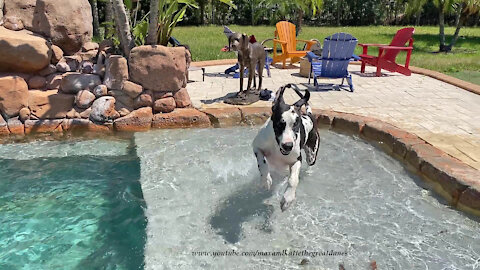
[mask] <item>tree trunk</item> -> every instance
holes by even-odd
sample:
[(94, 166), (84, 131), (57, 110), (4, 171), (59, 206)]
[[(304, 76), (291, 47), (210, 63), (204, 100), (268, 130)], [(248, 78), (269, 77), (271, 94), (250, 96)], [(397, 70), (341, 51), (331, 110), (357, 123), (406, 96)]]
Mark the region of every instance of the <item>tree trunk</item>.
[(203, 25), (205, 24), (205, 1), (199, 1), (200, 17), (200, 24)]
[(252, 0), (250, 0), (251, 12), (251, 25), (253, 26), (255, 25), (254, 16), (254, 1)]
[(213, 0), (209, 0), (211, 1), (211, 24), (215, 24), (214, 15), (214, 4)]
[(395, 15), (394, 20), (394, 25), (397, 25), (398, 11), (398, 1), (395, 1), (394, 4), (394, 17)]
[(159, 0), (150, 0), (150, 8), (149, 21), (149, 25), (147, 39), (147, 44), (154, 45), (156, 45), (157, 41), (156, 36), (157, 38), (157, 34), (159, 11)]
[(336, 21), (337, 26), (340, 26), (340, 12), (341, 8), (342, 0), (337, 0), (337, 23)]
[(99, 15), (98, 10), (97, 0), (92, 0), (91, 2), (93, 21), (93, 35), (96, 37), (100, 37)]
[(453, 47), (456, 43), (458, 39), (460, 30), (463, 25), (463, 21), (461, 17), (464, 6), (464, 3), (460, 3), (457, 11), (455, 25), (456, 25), (456, 29), (453, 37), (452, 38), (450, 43), (446, 49), (448, 50), (446, 51), (451, 51)]
[(445, 38), (444, 27), (445, 29), (444, 20), (444, 12), (442, 7), (440, 7), (439, 16), (439, 41), (440, 45), (439, 46), (439, 50), (440, 52), (444, 52), (445, 50)]
[(120, 45), (123, 52), (126, 57), (128, 57), (131, 49), (134, 47), (134, 42), (131, 35), (129, 20), (123, 1), (124, 0), (112, 0), (112, 4), (115, 17), (115, 23), (118, 37), (120, 41)]
[(297, 24), (296, 29), (296, 36), (297, 36), (301, 33), (303, 22), (304, 12), (300, 7), (298, 10)]
[(105, 6), (105, 21), (108, 22), (113, 22), (113, 9), (111, 0), (107, 0)]
[(422, 10), (423, 9), (419, 9), (419, 10), (416, 15), (416, 17), (415, 26), (419, 26), (420, 25), (420, 21)]

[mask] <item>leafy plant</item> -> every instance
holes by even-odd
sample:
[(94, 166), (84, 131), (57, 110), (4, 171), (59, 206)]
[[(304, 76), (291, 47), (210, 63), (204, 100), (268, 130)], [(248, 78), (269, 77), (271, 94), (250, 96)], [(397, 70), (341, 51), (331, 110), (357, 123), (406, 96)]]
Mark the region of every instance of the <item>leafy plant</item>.
[(147, 18), (149, 14), (147, 13), (142, 20), (138, 21), (136, 24), (132, 29), (132, 34), (134, 38), (135, 44), (136, 46), (145, 45), (147, 36), (149, 24)]

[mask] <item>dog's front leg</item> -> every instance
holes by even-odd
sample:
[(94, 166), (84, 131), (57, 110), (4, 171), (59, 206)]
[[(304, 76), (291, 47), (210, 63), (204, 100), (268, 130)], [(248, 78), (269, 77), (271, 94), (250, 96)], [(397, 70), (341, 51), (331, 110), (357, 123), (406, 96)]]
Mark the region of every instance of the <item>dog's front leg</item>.
[(240, 88), (239, 93), (242, 93), (243, 91), (243, 83), (244, 73), (245, 67), (241, 62), (240, 64), (240, 69), (239, 67), (240, 75), (239, 73), (240, 77)]
[(260, 91), (262, 86), (263, 76), (263, 72), (265, 64), (265, 58), (261, 58), (259, 62), (258, 69), (258, 78), (259, 76), (258, 90)]
[(299, 174), (301, 166), (301, 162), (302, 161), (298, 160), (290, 167), (290, 175), (288, 181), (288, 185), (285, 191), (282, 199), (280, 204), (282, 212), (283, 211), (285, 211), (291, 204), (295, 199), (296, 193), (296, 189), (298, 185), (299, 181)]
[(269, 169), (265, 156), (261, 150), (257, 148), (254, 148), (254, 153), (256, 157), (257, 161), (257, 166), (260, 172), (261, 178), (262, 183), (267, 190), (269, 190), (272, 184), (272, 179), (270, 175)]
[(255, 65), (251, 63), (250, 62), (249, 69), (248, 80), (247, 91), (250, 90), (252, 82), (252, 78), (254, 81), (255, 75)]

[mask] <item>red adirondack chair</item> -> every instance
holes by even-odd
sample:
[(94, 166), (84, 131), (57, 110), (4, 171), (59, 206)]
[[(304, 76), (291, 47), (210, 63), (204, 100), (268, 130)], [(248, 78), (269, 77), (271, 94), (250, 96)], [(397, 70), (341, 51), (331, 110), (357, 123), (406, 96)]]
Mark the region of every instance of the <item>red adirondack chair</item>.
[[(361, 73), (364, 73), (366, 64), (372, 65), (377, 67), (376, 76), (381, 76), (381, 68), (393, 72), (397, 72), (408, 76), (412, 75), (409, 69), (409, 64), (411, 55), (413, 48), (413, 39), (414, 27), (399, 29), (389, 45), (383, 44), (358, 44), (363, 47), (363, 52), (360, 56), (362, 64), (361, 69)], [(404, 66), (400, 65), (395, 62), (397, 56), (400, 51), (407, 51), (406, 61)], [(378, 56), (368, 55), (368, 47), (378, 47), (379, 51)], [(408, 41), (408, 45), (406, 48), (405, 45)]]

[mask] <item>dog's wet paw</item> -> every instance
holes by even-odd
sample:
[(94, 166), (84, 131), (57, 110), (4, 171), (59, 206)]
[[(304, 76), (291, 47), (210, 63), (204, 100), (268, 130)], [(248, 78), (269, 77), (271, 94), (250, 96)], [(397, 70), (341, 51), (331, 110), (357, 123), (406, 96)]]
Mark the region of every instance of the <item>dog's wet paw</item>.
[(272, 185), (272, 179), (270, 175), (268, 174), (266, 178), (262, 180), (263, 185), (266, 190), (270, 190), (270, 189)]
[(293, 190), (293, 193), (291, 189), (287, 189), (287, 190), (283, 196), (281, 201), (280, 204), (280, 205), (282, 212), (289, 208), (295, 199), (295, 194)]
[(280, 203), (280, 207), (283, 213), (290, 205), (292, 203), (288, 201), (284, 198), (286, 197), (283, 197)]

